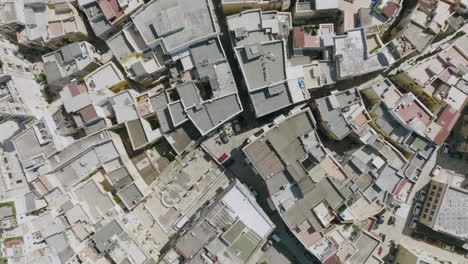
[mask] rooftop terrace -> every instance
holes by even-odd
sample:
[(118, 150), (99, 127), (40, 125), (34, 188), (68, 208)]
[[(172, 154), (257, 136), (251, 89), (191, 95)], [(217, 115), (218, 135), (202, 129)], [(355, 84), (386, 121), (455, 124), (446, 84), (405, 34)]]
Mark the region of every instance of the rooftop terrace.
[(242, 71), (245, 77), (248, 88), (251, 91), (260, 88), (278, 83), (286, 78), (285, 49), (283, 41), (273, 41), (265, 43), (258, 44), (237, 48), (236, 51)]
[(359, 28), (348, 31), (346, 36), (334, 36), (335, 54), (337, 62), (339, 79), (343, 79), (376, 71), (384, 68), (389, 65), (389, 63), (385, 55), (379, 52), (377, 54), (369, 55), (368, 52), (367, 42), (364, 28)]
[(215, 26), (214, 21), (208, 1), (204, 0), (161, 0), (157, 1), (151, 1), (132, 15), (132, 19), (139, 31), (148, 46), (153, 47), (157, 45), (157, 40), (161, 38), (166, 52), (170, 53), (178, 50), (183, 46), (187, 47), (192, 42), (215, 35), (217, 30)]

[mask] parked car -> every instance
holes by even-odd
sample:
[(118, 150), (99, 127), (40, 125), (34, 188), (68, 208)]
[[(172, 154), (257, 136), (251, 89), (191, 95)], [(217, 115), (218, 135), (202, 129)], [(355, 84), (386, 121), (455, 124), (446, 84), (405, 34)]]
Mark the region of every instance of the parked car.
[(262, 251), (266, 252), (267, 251), (271, 248), (273, 244), (272, 240), (268, 240), (262, 247), (262, 249), (261, 247)]
[(426, 198), (427, 194), (426, 191), (422, 190), (422, 192), (421, 190), (418, 197), (418, 201), (424, 202)]
[(229, 141), (229, 139), (226, 133), (224, 131), (222, 132), (221, 132), (219, 136), (221, 141), (223, 144), (227, 144)]
[(396, 220), (397, 219), (393, 216), (390, 216), (388, 221), (388, 225), (392, 225), (395, 224)]
[(220, 163), (218, 164), (222, 164), (224, 163), (228, 160), (230, 159), (230, 155), (228, 153), (224, 153), (216, 160)]
[(258, 193), (254, 190), (252, 186), (248, 186), (249, 189), (252, 194), (256, 197), (258, 197)]
[(414, 232), (412, 234), (411, 232), (411, 236), (416, 239), (419, 240), (424, 240), (425, 236), (424, 238), (424, 235)]
[(453, 245), (445, 244), (445, 242), (442, 246), (442, 248), (446, 250), (451, 251), (453, 252), (455, 248)]
[(273, 233), (271, 236), (271, 240), (272, 238), (275, 242), (279, 243), (281, 240), (281, 239), (276, 233)]
[(414, 207), (413, 211), (413, 215), (415, 216), (419, 216), (421, 212), (421, 204), (417, 203)]
[(241, 128), (239, 120), (233, 120), (232, 125), (234, 132), (237, 134), (241, 132)]
[(382, 215), (383, 216), (379, 216), (377, 219), (377, 224), (383, 224), (384, 222), (384, 216)]
[(446, 143), (441, 147), (443, 148), (441, 148), (443, 153), (448, 153), (449, 151), (449, 147), (447, 143)]
[(379, 237), (381, 238), (382, 242), (384, 242), (386, 238), (386, 235), (383, 233), (379, 233)]
[(417, 224), (417, 219), (415, 216), (411, 221), (409, 225), (410, 230), (411, 229), (415, 229)]
[(442, 168), (438, 165), (436, 165), (431, 172), (431, 176), (436, 176), (440, 173), (441, 169)]

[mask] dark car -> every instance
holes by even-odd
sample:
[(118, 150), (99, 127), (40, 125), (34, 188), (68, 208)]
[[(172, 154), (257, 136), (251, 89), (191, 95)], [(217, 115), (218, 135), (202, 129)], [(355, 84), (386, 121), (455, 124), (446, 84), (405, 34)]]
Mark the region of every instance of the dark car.
[(229, 139), (226, 133), (224, 132), (220, 133), (220, 137), (219, 135), (221, 141), (223, 144), (227, 144), (229, 141)]
[(396, 220), (397, 219), (393, 216), (390, 216), (388, 221), (388, 225), (392, 225), (395, 224)]
[(381, 238), (382, 242), (385, 242), (386, 236), (384, 233), (379, 233), (379, 237)]
[(377, 224), (379, 224), (379, 225), (384, 223), (384, 216), (379, 216), (377, 219)]
[(425, 236), (421, 234), (414, 232), (410, 234), (412, 235), (411, 236), (416, 239), (419, 240), (424, 240)]

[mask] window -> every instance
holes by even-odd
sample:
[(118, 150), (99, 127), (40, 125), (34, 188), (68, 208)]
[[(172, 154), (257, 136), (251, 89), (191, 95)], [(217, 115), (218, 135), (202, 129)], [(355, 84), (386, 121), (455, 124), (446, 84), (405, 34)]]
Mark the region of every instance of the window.
[(22, 183), (22, 180), (17, 180), (16, 182), (17, 184)]
[(427, 214), (423, 214), (423, 218), (427, 218)]
[(429, 217), (429, 221), (432, 221), (433, 217), (431, 217), (433, 216)]
[(433, 185), (432, 188), (432, 189), (436, 190), (434, 189), (437, 189), (437, 186)]

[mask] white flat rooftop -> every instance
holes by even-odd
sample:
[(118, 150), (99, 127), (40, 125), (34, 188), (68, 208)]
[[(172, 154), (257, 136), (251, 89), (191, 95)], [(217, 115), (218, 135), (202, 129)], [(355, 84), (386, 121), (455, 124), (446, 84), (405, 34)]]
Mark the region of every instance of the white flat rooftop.
[(223, 198), (222, 200), (226, 205), (230, 207), (239, 219), (248, 227), (259, 235), (263, 239), (267, 236), (273, 227), (269, 221), (264, 214), (258, 211), (258, 206), (255, 206), (249, 198), (240, 190), (238, 186), (234, 186)]

